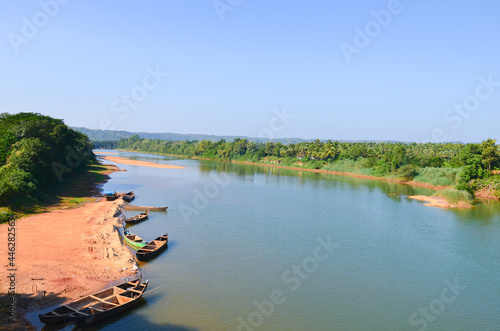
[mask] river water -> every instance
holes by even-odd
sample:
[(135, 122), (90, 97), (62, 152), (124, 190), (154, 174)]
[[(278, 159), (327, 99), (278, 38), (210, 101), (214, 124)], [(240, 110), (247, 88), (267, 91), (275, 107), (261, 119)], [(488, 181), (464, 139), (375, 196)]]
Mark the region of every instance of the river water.
[[(150, 279), (150, 288), (161, 287), (145, 295), (142, 303), (135, 308), (89, 329), (102, 330), (372, 330), (500, 330), (500, 203), (484, 203), (471, 210), (447, 210), (424, 206), (422, 202), (407, 199), (407, 195), (432, 194), (430, 190), (391, 183), (230, 163), (183, 159), (140, 153), (119, 152), (118, 156), (164, 164), (181, 165), (186, 169), (162, 169), (118, 164), (128, 172), (115, 172), (103, 189), (122, 192), (132, 190), (136, 193), (135, 205), (169, 206), (168, 212), (151, 212), (148, 220), (128, 228), (147, 241), (168, 231), (169, 249), (153, 260), (139, 264), (145, 278)], [(127, 216), (139, 213), (130, 211)]]

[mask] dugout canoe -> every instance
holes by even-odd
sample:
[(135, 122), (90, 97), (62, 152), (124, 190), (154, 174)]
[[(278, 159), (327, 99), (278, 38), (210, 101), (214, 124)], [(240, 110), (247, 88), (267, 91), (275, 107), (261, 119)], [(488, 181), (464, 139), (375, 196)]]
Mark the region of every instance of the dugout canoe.
[(138, 260), (143, 261), (147, 260), (159, 254), (168, 247), (168, 233), (166, 233), (166, 234), (159, 237), (150, 242), (135, 253)]
[(39, 318), (41, 322), (46, 323), (73, 322), (80, 325), (87, 325), (101, 320), (129, 308), (137, 303), (143, 295), (148, 285), (149, 279), (142, 284), (140, 279), (136, 279), (138, 280), (125, 282), (119, 285), (109, 288), (100, 291), (59, 307), (45, 314), (40, 314)]
[(149, 210), (146, 210), (146, 211), (142, 213), (132, 217), (125, 219), (125, 222), (129, 224), (137, 223), (143, 221), (147, 219), (149, 214)]
[(163, 207), (155, 207), (141, 206), (131, 205), (127, 205), (126, 208), (126, 210), (142, 210), (159, 211), (166, 211), (168, 207), (167, 206)]
[(126, 244), (132, 248), (137, 251), (148, 243), (143, 240), (143, 239), (136, 235), (126, 230), (124, 232), (124, 240)]

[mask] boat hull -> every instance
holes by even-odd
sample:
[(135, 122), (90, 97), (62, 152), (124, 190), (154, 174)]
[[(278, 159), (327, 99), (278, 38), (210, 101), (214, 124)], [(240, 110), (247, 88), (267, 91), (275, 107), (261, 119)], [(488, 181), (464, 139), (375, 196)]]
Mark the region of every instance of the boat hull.
[[(145, 261), (150, 259), (158, 255), (165, 250), (168, 246), (168, 234), (165, 235), (157, 238), (136, 252), (136, 256), (139, 261)], [(153, 251), (150, 252), (146, 251), (142, 251), (145, 249), (155, 241), (161, 241), (161, 243), (159, 247)], [(160, 240), (162, 237), (166, 237), (166, 239)]]
[(142, 213), (133, 217), (126, 219), (125, 218), (125, 223), (130, 224), (138, 223), (143, 221), (147, 219), (148, 219), (149, 211), (144, 212), (146, 213)]
[(144, 242), (136, 242), (128, 238), (127, 235), (124, 235), (124, 240), (127, 245), (133, 249), (137, 251), (141, 248), (145, 246), (148, 243)]
[[(75, 301), (67, 305), (64, 305), (53, 310), (45, 314), (40, 314), (39, 318), (42, 323), (51, 324), (56, 323), (69, 322), (84, 325), (96, 322), (129, 308), (137, 303), (145, 292), (149, 282), (149, 280), (140, 285), (140, 279), (132, 282), (127, 282), (98, 292), (93, 294), (94, 295), (110, 290), (114, 288), (130, 284), (130, 283), (134, 283), (137, 285), (130, 287), (134, 289), (140, 288), (141, 290), (140, 294), (129, 290), (117, 295), (121, 295), (129, 293), (135, 296), (132, 300), (115, 307), (95, 313), (89, 314), (90, 309), (95, 311), (98, 308), (93, 308), (93, 305), (98, 304), (98, 300), (96, 303), (92, 304), (87, 308), (79, 308), (68, 309), (69, 305), (85, 300), (92, 296), (85, 297)], [(60, 310), (66, 310), (69, 312), (65, 314)]]
[(135, 193), (132, 191), (125, 193), (119, 193), (118, 196), (122, 198), (124, 201), (129, 202), (135, 199)]
[(142, 210), (159, 211), (166, 211), (168, 207), (151, 207), (143, 206), (127, 205), (126, 208), (126, 210)]

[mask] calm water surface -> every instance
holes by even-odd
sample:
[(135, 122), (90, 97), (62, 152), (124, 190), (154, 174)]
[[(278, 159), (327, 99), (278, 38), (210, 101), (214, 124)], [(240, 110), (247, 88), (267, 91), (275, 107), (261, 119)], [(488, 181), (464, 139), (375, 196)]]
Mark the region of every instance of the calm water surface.
[[(137, 205), (169, 205), (168, 213), (151, 212), (149, 220), (131, 227), (131, 231), (147, 240), (169, 231), (169, 249), (153, 260), (139, 265), (152, 287), (164, 286), (148, 294), (138, 307), (110, 321), (91, 327), (101, 330), (425, 330), (500, 330), (500, 204), (483, 204), (472, 210), (448, 210), (426, 207), (420, 202), (407, 199), (408, 195), (433, 193), (425, 189), (375, 181), (226, 163), (180, 159), (139, 153), (118, 152), (120, 156), (159, 163), (186, 166), (181, 170), (159, 169), (119, 164), (128, 171), (114, 173), (104, 190), (135, 191)], [(138, 212), (126, 212), (128, 216)]]

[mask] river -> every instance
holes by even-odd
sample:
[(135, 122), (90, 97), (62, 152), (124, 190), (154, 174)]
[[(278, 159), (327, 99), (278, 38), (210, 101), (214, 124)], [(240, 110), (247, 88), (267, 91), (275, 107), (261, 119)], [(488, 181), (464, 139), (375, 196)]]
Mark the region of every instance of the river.
[(142, 303), (132, 310), (90, 328), (100, 330), (341, 330), (500, 330), (500, 203), (483, 203), (470, 210), (447, 210), (424, 206), (423, 202), (408, 199), (407, 195), (432, 194), (431, 190), (392, 183), (247, 165), (176, 158), (140, 153), (119, 152), (118, 156), (164, 164), (181, 165), (186, 169), (163, 169), (117, 164), (128, 171), (114, 173), (103, 189), (122, 192), (132, 190), (136, 193), (135, 205), (169, 206), (168, 212), (151, 212), (149, 220), (130, 227), (130, 231), (149, 241), (164, 232), (169, 232), (169, 249), (153, 260), (139, 263), (145, 278), (150, 279), (150, 288), (161, 287), (145, 295)]

